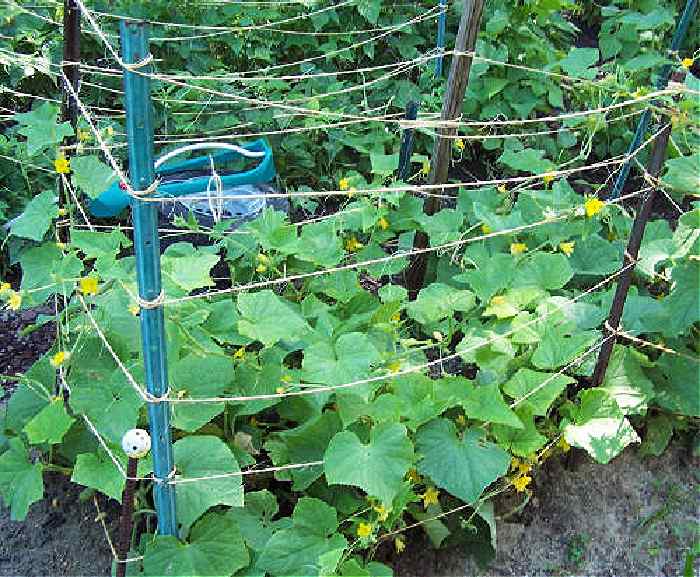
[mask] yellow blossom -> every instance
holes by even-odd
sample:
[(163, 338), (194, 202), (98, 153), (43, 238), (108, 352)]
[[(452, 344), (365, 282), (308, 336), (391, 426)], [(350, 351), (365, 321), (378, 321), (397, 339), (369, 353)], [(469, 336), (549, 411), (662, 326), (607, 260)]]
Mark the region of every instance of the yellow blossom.
[(78, 138), (81, 142), (86, 142), (90, 140), (91, 138), (91, 134), (89, 131), (78, 128), (77, 130), (77, 134)]
[(428, 175), (430, 171), (430, 163), (427, 159), (423, 161), (422, 166), (421, 172), (425, 175)]
[(3, 293), (8, 291), (11, 290), (11, 284), (7, 282), (4, 282), (0, 283), (0, 293)]
[(405, 542), (401, 537), (397, 537), (394, 541), (395, 551), (399, 554), (403, 552), (405, 550), (406, 546)]
[(507, 188), (505, 184), (503, 184), (505, 183), (501, 184), (497, 187), (497, 191), (501, 193), (505, 193), (507, 192)]
[(465, 415), (461, 414), (459, 415), (458, 415), (456, 419), (456, 423), (461, 426), (466, 426), (466, 419)]
[(522, 462), (520, 464), (519, 462), (517, 469), (520, 474), (524, 474), (529, 473), (532, 469), (532, 465), (528, 463)]
[(369, 537), (372, 533), (372, 525), (368, 523), (359, 523), (356, 531), (359, 538), (365, 538)]
[(389, 228), (389, 222), (385, 217), (381, 217), (378, 221), (377, 223), (379, 227), (383, 230), (385, 230)]
[(62, 217), (67, 215), (68, 214), (68, 210), (65, 208), (59, 208), (58, 211), (58, 216)]
[(286, 387), (282, 386), (280, 386), (276, 388), (275, 392), (280, 395), (285, 393), (286, 391)]
[(50, 362), (51, 365), (56, 368), (64, 364), (68, 360), (70, 353), (66, 351), (58, 351), (51, 357)]
[(348, 178), (341, 178), (339, 181), (339, 186), (340, 190), (344, 191), (349, 189), (350, 185), (350, 182)]
[(140, 307), (136, 304), (130, 304), (128, 308), (129, 312), (134, 316), (136, 316), (138, 315), (140, 311)]
[(62, 242), (58, 242), (57, 241), (56, 246), (59, 250), (63, 250), (66, 248), (66, 244)]
[(267, 271), (267, 266), (261, 263), (257, 265), (255, 270), (259, 273), (263, 273)]
[(292, 381), (292, 377), (289, 375), (283, 375), (280, 380), (283, 382), (288, 383), (289, 383)]
[(8, 306), (11, 310), (16, 311), (21, 307), (22, 299), (21, 295), (15, 291), (11, 291), (10, 296), (8, 300)]
[(481, 225), (481, 230), (482, 234), (488, 234), (492, 232), (492, 231), (491, 227), (487, 224), (486, 225), (485, 223)]
[(562, 451), (562, 452), (567, 453), (570, 451), (571, 447), (564, 437), (563, 437), (559, 440), (558, 445)]
[(510, 248), (510, 253), (513, 255), (519, 255), (527, 251), (528, 249), (527, 245), (524, 243), (511, 243)]
[(567, 256), (571, 256), (572, 253), (573, 255), (575, 245), (575, 241), (570, 241), (572, 242), (563, 242), (559, 244), (559, 249)]
[(681, 65), (686, 69), (690, 69), (693, 65), (695, 59), (686, 57), (681, 61)]
[(516, 457), (513, 457), (511, 461), (510, 468), (511, 470), (515, 470), (519, 468), (519, 467), (522, 463), (522, 461)]
[(490, 304), (493, 306), (498, 306), (502, 305), (506, 303), (506, 299), (505, 296), (499, 295), (491, 298)]
[(600, 212), (605, 205), (604, 202), (594, 197), (589, 198), (584, 202), (585, 213), (587, 217), (591, 217)]
[(441, 343), (444, 338), (443, 334), (442, 333), (438, 331), (434, 331), (432, 334), (434, 340)]
[(465, 147), (465, 145), (464, 140), (461, 138), (459, 138), (454, 141), (455, 148), (456, 147), (458, 150), (463, 151)]
[(519, 477), (512, 481), (512, 483), (517, 492), (521, 492), (525, 491), (527, 487), (532, 480), (530, 476), (524, 475)]
[(112, 126), (108, 126), (105, 130), (106, 133), (108, 137), (112, 137), (114, 134), (114, 130)]
[(549, 185), (554, 179), (555, 178), (554, 175), (550, 174), (546, 174), (543, 176), (543, 180), (545, 184), (545, 185)]
[(394, 322), (399, 322), (401, 317), (399, 312), (395, 312), (391, 317), (391, 320)]
[(98, 279), (95, 277), (85, 277), (80, 279), (80, 288), (81, 292), (85, 295), (96, 295), (98, 288)]
[(55, 159), (54, 163), (55, 171), (60, 174), (66, 174), (70, 173), (70, 161), (63, 156), (60, 156)]
[(412, 482), (414, 483), (418, 483), (422, 480), (421, 479), (420, 475), (417, 473), (416, 469), (410, 468), (407, 474), (407, 479)]
[(355, 252), (362, 248), (364, 245), (358, 241), (356, 237), (353, 236), (345, 241), (345, 249), (349, 252)]
[(439, 492), (435, 487), (428, 487), (425, 492), (422, 496), (424, 507), (427, 508), (431, 504), (438, 504), (438, 500)]
[(385, 521), (388, 517), (389, 512), (383, 504), (374, 507), (374, 511), (377, 512), (379, 521)]
[(397, 360), (393, 361), (387, 365), (387, 369), (392, 373), (398, 373), (401, 368), (401, 362)]
[(234, 353), (232, 358), (240, 360), (245, 358), (246, 351), (245, 347), (239, 347)]

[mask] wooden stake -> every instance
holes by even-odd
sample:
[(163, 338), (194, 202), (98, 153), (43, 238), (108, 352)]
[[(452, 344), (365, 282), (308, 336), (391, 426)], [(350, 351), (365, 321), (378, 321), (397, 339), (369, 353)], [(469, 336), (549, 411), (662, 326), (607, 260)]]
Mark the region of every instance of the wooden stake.
[[(455, 54), (453, 58), (449, 75), (447, 90), (444, 97), (441, 119), (449, 121), (457, 119), (460, 115), (464, 97), (469, 78), (473, 57), (462, 53), (470, 53), (474, 51), (485, 0), (465, 0), (455, 44)], [(453, 127), (446, 128), (440, 127), (435, 143), (431, 160), (430, 184), (444, 184), (447, 180), (451, 157), (452, 137), (457, 134), (457, 129)], [(413, 258), (407, 274), (407, 284), (411, 297), (414, 298), (423, 285), (427, 261), (427, 254), (419, 254)], [(440, 208), (439, 198), (430, 197), (426, 200), (424, 210), (427, 215), (432, 215)], [(414, 240), (414, 249), (425, 249), (428, 245), (428, 238), (424, 232), (418, 231)], [(434, 189), (434, 193), (440, 193), (442, 189)]]
[(130, 549), (133, 523), (134, 499), (134, 494), (137, 481), (136, 482), (138, 459), (129, 457), (127, 465), (127, 477), (122, 497), (122, 508), (119, 529), (119, 540), (117, 546), (117, 558), (116, 577), (125, 577), (127, 566), (126, 560)]

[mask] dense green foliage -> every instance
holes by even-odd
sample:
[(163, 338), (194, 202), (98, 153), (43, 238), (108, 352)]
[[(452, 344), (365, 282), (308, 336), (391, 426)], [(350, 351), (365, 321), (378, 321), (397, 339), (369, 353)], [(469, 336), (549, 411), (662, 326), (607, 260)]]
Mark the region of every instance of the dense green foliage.
[[(560, 178), (546, 174), (624, 153), (638, 117), (619, 118), (648, 104), (568, 118), (553, 133), (549, 122), (505, 127), (499, 134), (546, 132), (532, 136), (467, 140), (486, 131), (468, 126), (454, 146), (454, 176), (462, 180), (541, 175), (519, 186), (463, 187), (432, 217), (423, 213), (423, 199), (401, 189), (395, 178), (400, 136), (397, 125), (364, 122), (340, 127), (338, 114), (399, 113), (410, 98), (420, 99), (422, 112), (439, 112), (444, 81), (433, 78), (431, 61), (422, 63), (414, 80), (404, 74), (346, 93), (364, 80), (357, 74), (280, 81), (276, 75), (350, 70), (416, 58), (434, 46), (434, 18), (346, 51), (366, 37), (348, 31), (397, 25), (431, 7), (361, 0), (280, 27), (316, 34), (286, 34), (262, 29), (173, 42), (163, 37), (191, 35), (192, 30), (154, 26), (153, 50), (161, 73), (212, 76), (183, 86), (154, 82), (158, 134), (178, 135), (299, 129), (270, 137), (284, 191), (344, 189), (348, 196), (297, 200), (293, 214), (325, 217), (302, 226), (271, 207), (230, 235), (226, 221), (206, 231), (193, 220), (174, 222), (208, 241), (203, 247), (179, 241), (164, 249), (162, 264), (171, 391), (177, 479), (220, 475), (251, 467), (323, 462), (270, 475), (232, 476), (176, 485), (180, 539), (145, 533), (132, 545), (144, 561), (129, 568), (136, 575), (391, 575), (391, 569), (372, 560), (380, 543), (391, 540), (398, 551), (406, 544), (395, 532), (418, 521), (436, 546), (461, 545), (487, 561), (493, 546), (493, 496), (506, 490), (528, 494), (529, 469), (572, 444), (604, 464), (637, 441), (648, 455), (662, 452), (675, 431), (694, 430), (700, 407), (697, 383), (700, 206), (691, 202), (698, 191), (698, 94), (655, 100), (654, 132), (668, 113), (674, 125), (662, 187), (686, 212), (670, 221), (657, 216), (648, 224), (622, 328), (663, 348), (641, 347), (626, 338), (616, 345), (603, 386), (586, 390), (615, 285), (603, 282), (620, 268), (636, 205), (591, 202), (610, 174), (587, 171)], [(9, 308), (30, 307), (58, 297), (57, 338), (51, 350), (20, 378), (0, 417), (0, 494), (17, 520), (43, 495), (43, 471), (61, 470), (92, 492), (120, 499), (125, 480), (88, 426), (91, 422), (123, 465), (122, 436), (129, 428), (147, 425), (146, 406), (96, 332), (92, 318), (138, 383), (144, 383), (132, 241), (122, 230), (90, 231), (80, 226), (75, 203), (57, 206), (55, 163), (62, 138), (73, 133), (55, 103), (0, 96), (11, 113), (0, 140), (0, 172), (7, 214), (24, 210), (8, 231), (8, 258), (22, 269), (20, 287), (2, 286), (0, 296)], [(534, 118), (606, 106), (648, 93), (660, 64), (683, 70), (679, 55), (664, 55), (678, 10), (677, 2), (612, 2), (603, 7), (564, 0), (488, 1), (479, 39), (475, 61), (463, 110), (469, 120)], [(13, 91), (55, 97), (61, 39), (55, 27), (13, 3), (0, 26), (2, 81)], [(320, 6), (219, 4), (121, 1), (92, 6), (157, 21), (239, 26), (279, 21)], [(81, 119), (78, 154), (69, 163), (74, 184), (87, 197), (93, 197), (115, 179)], [(425, 232), (433, 249), (426, 283), (414, 301), (401, 283), (416, 230)], [(119, 109), (120, 95), (99, 90), (94, 84), (119, 90), (119, 77), (89, 75), (80, 94), (91, 105)], [(207, 298), (179, 299), (212, 288), (223, 273), (228, 283), (245, 284), (301, 274), (301, 279)], [(301, 106), (314, 113), (291, 117), (282, 110), (231, 103), (195, 87)], [(213, 78), (319, 56), (292, 69), (269, 69), (266, 79), (240, 81)], [(412, 181), (422, 182), (432, 138), (427, 130), (418, 133)], [(110, 144), (124, 142), (122, 118), (105, 115), (97, 123)], [(99, 39), (84, 33), (84, 62), (102, 64)], [(70, 243), (56, 243), (57, 220), (70, 221)], [(187, 399), (260, 396), (258, 399), (187, 404)], [(33, 13), (60, 21), (60, 9), (30, 8)], [(139, 492), (143, 515), (150, 516), (150, 493)], [(697, 92), (700, 81), (688, 72), (685, 85)], [(459, 516), (434, 517), (466, 503)], [(453, 6), (448, 27), (455, 31), (459, 6)], [(506, 67), (492, 61), (523, 65), (536, 71)], [(104, 29), (115, 34), (114, 21), (103, 19)], [(145, 459), (139, 474), (148, 475), (152, 465)]]

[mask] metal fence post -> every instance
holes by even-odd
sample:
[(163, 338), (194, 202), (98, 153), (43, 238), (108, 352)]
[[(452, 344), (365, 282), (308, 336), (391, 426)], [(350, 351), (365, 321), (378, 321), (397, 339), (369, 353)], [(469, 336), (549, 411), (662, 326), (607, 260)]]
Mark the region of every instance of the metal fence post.
[[(150, 93), (150, 65), (146, 64), (124, 71), (125, 102), (130, 178), (134, 190), (147, 190), (155, 180), (153, 146), (153, 115)], [(148, 408), (155, 482), (154, 498), (158, 519), (159, 534), (177, 535), (175, 507), (175, 486), (167, 482), (174, 467), (170, 420), (170, 406), (166, 399), (159, 402), (150, 402)], [(152, 302), (159, 298), (161, 291), (160, 248), (158, 234), (158, 211), (155, 203), (132, 199), (132, 211), (139, 297), (144, 301)], [(164, 398), (168, 391), (167, 364), (163, 306), (141, 307), (140, 318), (142, 342), (147, 391), (155, 398)], [(144, 22), (120, 21), (120, 31), (122, 58), (126, 65), (146, 63), (149, 55), (147, 26)]]

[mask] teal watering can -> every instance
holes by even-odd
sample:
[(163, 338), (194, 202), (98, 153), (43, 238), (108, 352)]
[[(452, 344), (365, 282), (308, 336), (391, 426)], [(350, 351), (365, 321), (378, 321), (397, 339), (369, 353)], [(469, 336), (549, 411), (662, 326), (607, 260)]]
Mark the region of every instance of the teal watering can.
[[(235, 188), (237, 196), (254, 193), (254, 187), (244, 185), (262, 185), (273, 180), (276, 174), (271, 147), (265, 140), (259, 139), (241, 146), (225, 143), (200, 143), (184, 146), (168, 153), (158, 159), (154, 165), (156, 175), (160, 180), (156, 195), (160, 198), (174, 198), (187, 195), (207, 195), (211, 187), (214, 167), (240, 159), (258, 159), (257, 166), (245, 171), (227, 171), (223, 169), (217, 169), (216, 175), (219, 187), (225, 192)], [(89, 203), (90, 212), (97, 217), (114, 217), (129, 205), (130, 197), (117, 182)], [(219, 149), (216, 154), (197, 157), (174, 164), (166, 165), (167, 161), (183, 153), (202, 149)], [(245, 203), (245, 200), (230, 200), (226, 203)], [(235, 212), (245, 214), (246, 210), (242, 209)]]

